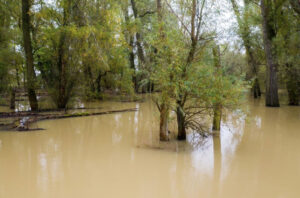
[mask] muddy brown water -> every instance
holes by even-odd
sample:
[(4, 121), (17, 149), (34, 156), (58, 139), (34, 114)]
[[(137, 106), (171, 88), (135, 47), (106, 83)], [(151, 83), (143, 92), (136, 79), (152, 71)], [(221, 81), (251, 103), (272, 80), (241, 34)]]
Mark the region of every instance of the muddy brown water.
[[(166, 149), (157, 149), (158, 141), (155, 106), (149, 102), (141, 103), (127, 103), (103, 102), (99, 105), (106, 109), (139, 108), (139, 112), (134, 112), (58, 120), (48, 120), (34, 124), (47, 130), (37, 132), (23, 133), (0, 132), (0, 198), (97, 198), (101, 197), (110, 198), (197, 198), (201, 197), (210, 198), (300, 198), (300, 107), (283, 106), (279, 108), (266, 108), (262, 99), (254, 101), (250, 99), (244, 105), (244, 113), (232, 112), (226, 114), (226, 118), (222, 122), (222, 129), (219, 137), (202, 138), (196, 134), (189, 134), (187, 142), (173, 142), (165, 144)], [(169, 129), (174, 130), (175, 126), (171, 125)]]

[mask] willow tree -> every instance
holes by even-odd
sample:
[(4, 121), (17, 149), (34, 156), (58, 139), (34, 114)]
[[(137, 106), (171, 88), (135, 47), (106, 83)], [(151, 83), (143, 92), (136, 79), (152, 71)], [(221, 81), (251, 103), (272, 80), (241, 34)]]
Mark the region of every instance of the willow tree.
[[(185, 62), (180, 65), (180, 72), (176, 75), (178, 76), (176, 105), (177, 105), (176, 111), (177, 117), (178, 133), (178, 137), (177, 135), (178, 140), (186, 140), (186, 130), (187, 126), (185, 112), (185, 105), (187, 101), (188, 93), (184, 84), (188, 77), (188, 71), (194, 61), (195, 55), (200, 46), (199, 43), (203, 40), (202, 44), (207, 41), (204, 37), (204, 32), (202, 32), (203, 18), (204, 13), (203, 13), (206, 1), (202, 0), (201, 2), (196, 0), (192, 0), (187, 2), (184, 4), (177, 3), (180, 9), (179, 13), (173, 8), (171, 4), (167, 3), (169, 10), (174, 14), (181, 25), (182, 30), (183, 34), (187, 35), (187, 39), (189, 40), (187, 44), (188, 52), (186, 56)], [(182, 18), (186, 18), (186, 21), (182, 20)]]
[(80, 29), (76, 27), (74, 16), (75, 3), (71, 0), (59, 0), (55, 6), (49, 5), (47, 4), (39, 7), (36, 11), (35, 15), (37, 20), (44, 22), (35, 29), (35, 44), (36, 48), (35, 52), (35, 56), (37, 60), (37, 66), (40, 71), (44, 84), (57, 107), (58, 108), (62, 109), (66, 108), (74, 90), (74, 86), (78, 83), (80, 70), (79, 69), (81, 58), (80, 54), (78, 53), (80, 48), (75, 45), (80, 43), (78, 37), (81, 33)]
[[(169, 112), (170, 110), (168, 98), (170, 98), (170, 96), (168, 96), (168, 91), (167, 93), (165, 89), (163, 90), (162, 91), (162, 101), (159, 105), (158, 103), (158, 107), (160, 114), (160, 139), (161, 141), (165, 141), (168, 140), (168, 122)], [(157, 0), (157, 14), (158, 30), (159, 38), (160, 42), (164, 43), (165, 36), (163, 26), (163, 17), (161, 0)], [(162, 56), (160, 48), (157, 52), (157, 56)], [(165, 46), (162, 47), (165, 48)]]
[(278, 107), (280, 106), (279, 102), (278, 93), (277, 70), (278, 62), (277, 64), (277, 59), (273, 42), (273, 40), (276, 36), (275, 26), (274, 15), (274, 11), (272, 10), (274, 6), (272, 0), (261, 0), (261, 7), (262, 21), (263, 33), (264, 47), (266, 59), (267, 66), (266, 87), (266, 106), (273, 107)]
[(22, 0), (22, 24), (23, 38), (23, 42), (26, 60), (27, 76), (26, 74), (27, 80), (27, 90), (30, 106), (32, 111), (37, 111), (38, 109), (38, 103), (36, 94), (35, 89), (35, 81), (36, 77), (34, 67), (34, 62), (33, 58), (32, 45), (30, 31), (31, 22), (30, 21), (30, 9), (31, 5), (30, 4), (31, 0)]
[(172, 96), (174, 96), (174, 64), (175, 56), (178, 55), (174, 50), (176, 48), (173, 43), (175, 34), (170, 37), (166, 35), (176, 29), (169, 22), (171, 21), (164, 14), (162, 2), (161, 0), (156, 0), (156, 10), (157, 14), (156, 23), (153, 25), (155, 29), (155, 33), (154, 37), (149, 44), (154, 48), (150, 52), (153, 67), (153, 71), (151, 74), (151, 78), (154, 83), (156, 88), (161, 93), (158, 95), (154, 95), (154, 101), (156, 104), (159, 111), (160, 116), (159, 123), (159, 135), (161, 141), (165, 141), (169, 140), (168, 128), (169, 114), (172, 109), (172, 105), (173, 101)]
[(238, 23), (239, 29), (238, 33), (242, 39), (243, 43), (244, 46), (246, 51), (247, 59), (248, 64), (251, 69), (254, 76), (254, 81), (252, 87), (253, 94), (254, 98), (261, 96), (261, 92), (260, 85), (258, 77), (259, 68), (258, 67), (258, 63), (255, 56), (254, 49), (251, 43), (251, 32), (248, 19), (248, 12), (250, 1), (248, 0), (244, 0), (244, 10), (241, 14), (240, 9), (236, 1), (237, 0), (231, 0), (231, 4), (235, 14)]

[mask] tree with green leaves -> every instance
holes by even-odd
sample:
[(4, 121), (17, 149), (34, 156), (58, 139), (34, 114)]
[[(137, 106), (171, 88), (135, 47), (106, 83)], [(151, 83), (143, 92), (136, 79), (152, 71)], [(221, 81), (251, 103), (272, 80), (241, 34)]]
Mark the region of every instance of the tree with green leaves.
[(34, 67), (34, 62), (32, 48), (32, 44), (30, 32), (31, 21), (30, 20), (30, 10), (31, 4), (30, 0), (22, 0), (22, 24), (23, 38), (23, 42), (26, 60), (27, 76), (26, 74), (27, 80), (27, 91), (31, 109), (33, 111), (37, 111), (38, 109), (38, 103), (36, 94), (35, 89), (35, 81), (36, 77)]
[(278, 93), (277, 70), (278, 65), (273, 40), (276, 36), (275, 23), (274, 12), (273, 7), (274, 9), (274, 2), (271, 0), (261, 0), (261, 10), (262, 18), (263, 36), (265, 53), (267, 66), (266, 87), (266, 106), (273, 107), (280, 107)]
[(244, 6), (243, 13), (241, 13), (240, 9), (236, 1), (237, 0), (231, 0), (232, 7), (234, 11), (238, 24), (239, 28), (239, 32), (238, 30), (239, 35), (242, 39), (246, 52), (248, 64), (252, 71), (253, 79), (252, 89), (254, 98), (261, 96), (261, 92), (259, 80), (258, 78), (259, 68), (258, 66), (259, 64), (256, 57), (254, 52), (255, 50), (251, 43), (252, 40), (251, 35), (251, 31), (249, 26), (248, 15), (249, 7), (251, 6), (249, 0), (244, 0)]

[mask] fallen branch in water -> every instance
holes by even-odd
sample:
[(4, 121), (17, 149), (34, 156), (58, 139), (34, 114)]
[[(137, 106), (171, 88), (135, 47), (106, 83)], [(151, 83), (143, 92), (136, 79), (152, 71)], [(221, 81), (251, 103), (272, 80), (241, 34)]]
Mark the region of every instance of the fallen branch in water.
[(137, 111), (139, 109), (135, 108), (131, 108), (133, 109), (114, 110), (102, 112), (89, 112), (65, 114), (41, 114), (32, 112), (32, 113), (27, 112), (25, 113), (17, 113), (19, 112), (13, 113), (1, 113), (0, 116), (7, 116), (4, 118), (22, 117), (22, 119), (17, 119), (19, 120), (12, 122), (14, 123), (6, 124), (2, 124), (2, 128), (6, 130), (26, 131), (39, 130), (44, 130), (39, 128), (35, 129), (30, 129), (29, 126), (31, 124), (40, 121), (45, 120), (58, 119), (62, 119), (78, 117), (84, 117), (91, 116), (104, 115), (116, 113), (121, 113)]
[(103, 109), (103, 107), (96, 107), (92, 108), (78, 107), (80, 108), (63, 109), (43, 109), (36, 111), (27, 111), (9, 112), (0, 112), (0, 118), (18, 117), (28, 116), (41, 115), (38, 113), (47, 112), (66, 112), (70, 110), (90, 110), (99, 109)]

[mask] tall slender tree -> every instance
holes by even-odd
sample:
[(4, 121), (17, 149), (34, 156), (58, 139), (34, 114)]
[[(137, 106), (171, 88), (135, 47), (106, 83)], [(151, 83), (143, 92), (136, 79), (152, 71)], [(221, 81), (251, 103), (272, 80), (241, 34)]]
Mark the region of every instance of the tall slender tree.
[(22, 0), (22, 20), (23, 40), (24, 44), (23, 42), (25, 52), (26, 60), (27, 80), (27, 91), (31, 109), (33, 111), (37, 111), (38, 109), (38, 103), (36, 94), (35, 89), (35, 81), (36, 77), (34, 67), (34, 62), (33, 58), (32, 45), (30, 33), (30, 9), (31, 5), (30, 4), (30, 0)]
[[(167, 90), (162, 90), (162, 98), (163, 96), (162, 102), (159, 107), (160, 115), (160, 139), (161, 141), (165, 141), (168, 140), (168, 120), (170, 108), (169, 103), (169, 98), (170, 98), (169, 94), (165, 92)], [(163, 43), (165, 38), (163, 26), (163, 17), (161, 0), (157, 0), (157, 14), (159, 30), (159, 41)], [(158, 55), (156, 56), (161, 56), (159, 49), (156, 54)], [(162, 47), (165, 48), (165, 46)]]
[(266, 59), (267, 67), (266, 88), (266, 106), (273, 107), (280, 107), (278, 95), (277, 72), (277, 59), (276, 54), (274, 51), (273, 40), (276, 36), (275, 26), (274, 21), (274, 17), (272, 14), (272, 10), (273, 6), (271, 0), (261, 0), (261, 7), (262, 21), (263, 33), (264, 47)]
[[(186, 79), (188, 67), (193, 63), (197, 48), (197, 44), (198, 45), (200, 41), (201, 33), (200, 33), (202, 25), (203, 11), (205, 4), (205, 0), (202, 0), (202, 2), (196, 0), (192, 0), (190, 10), (191, 15), (190, 16), (190, 30), (186, 31), (189, 32), (190, 41), (189, 52), (187, 57), (186, 62), (183, 66), (182, 71), (180, 75), (180, 79), (184, 81)], [(176, 102), (177, 106), (176, 112), (177, 116), (178, 134), (178, 140), (185, 140), (186, 138), (186, 120), (184, 110), (184, 108), (188, 94), (183, 88), (180, 84), (177, 90), (179, 90), (178, 95)]]
[[(222, 92), (222, 84), (221, 79), (222, 75), (221, 64), (221, 59), (220, 48), (218, 45), (214, 45), (213, 48), (213, 54), (215, 70), (215, 80), (217, 85), (216, 85), (218, 93), (218, 95), (222, 95), (220, 92)], [(219, 102), (218, 98), (215, 103), (214, 105), (213, 103), (213, 130), (219, 131), (220, 130), (222, 114), (222, 105), (220, 100)]]
[(238, 23), (239, 29), (239, 34), (242, 39), (243, 43), (244, 46), (246, 51), (247, 59), (248, 64), (251, 69), (254, 76), (254, 81), (252, 87), (253, 94), (254, 98), (261, 96), (261, 92), (260, 85), (258, 77), (258, 64), (255, 58), (254, 50), (252, 46), (251, 45), (251, 34), (249, 24), (246, 17), (247, 13), (246, 13), (249, 6), (250, 1), (248, 0), (244, 0), (244, 15), (241, 14), (237, 3), (236, 0), (231, 0), (231, 3)]

